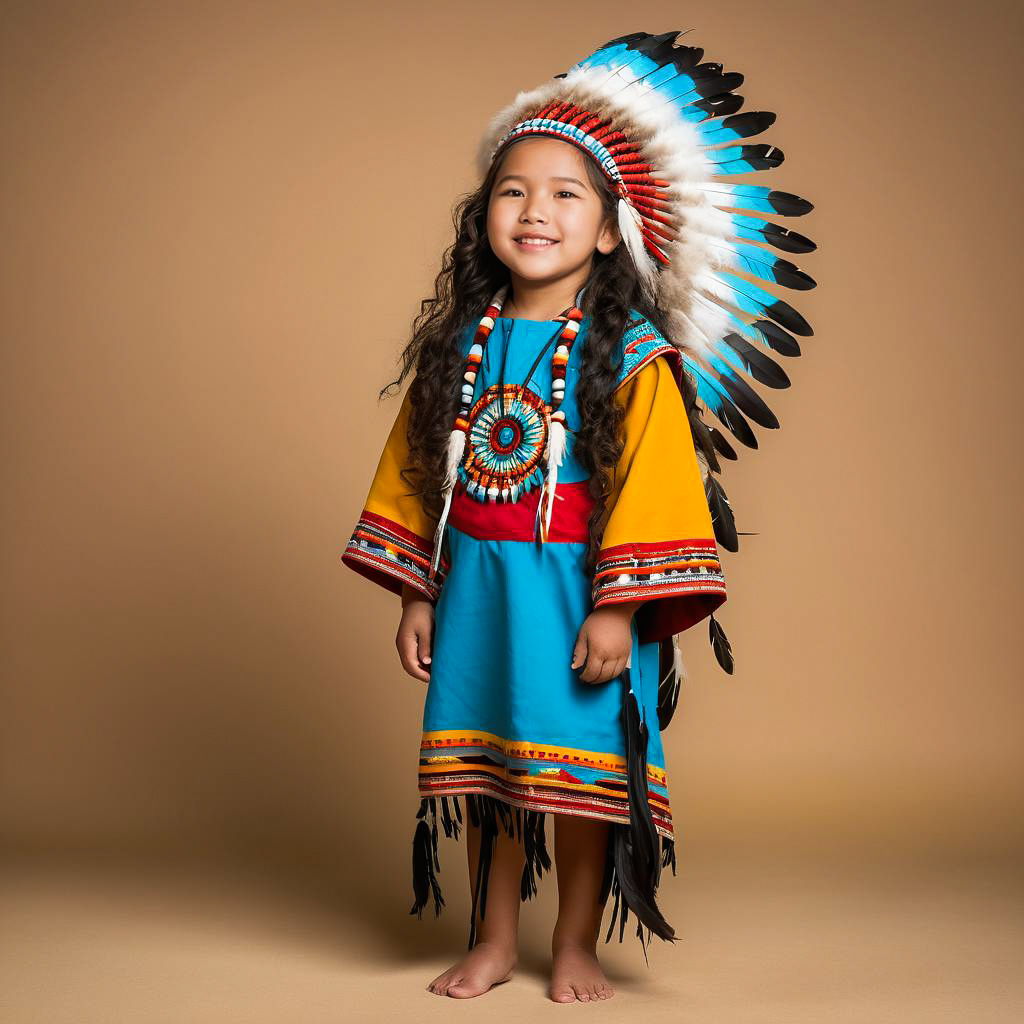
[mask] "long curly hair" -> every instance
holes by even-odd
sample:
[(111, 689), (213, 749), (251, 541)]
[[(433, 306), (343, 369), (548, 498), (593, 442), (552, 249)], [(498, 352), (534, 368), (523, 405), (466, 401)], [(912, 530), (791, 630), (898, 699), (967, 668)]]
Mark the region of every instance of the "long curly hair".
[[(443, 507), (443, 483), (447, 443), (457, 411), (464, 361), (459, 340), (468, 324), (477, 322), (499, 286), (509, 281), (508, 270), (492, 252), (486, 234), (489, 198), (505, 154), (492, 163), (477, 189), (459, 198), (452, 213), (456, 239), (443, 254), (441, 268), (435, 279), (433, 296), (423, 300), (412, 325), (411, 341), (402, 349), (400, 376), (381, 389), (380, 397), (416, 371), (409, 390), (410, 414), (408, 429), (409, 463), (400, 474), (422, 501), (427, 513), (438, 519)], [(574, 456), (589, 474), (589, 490), (595, 504), (588, 521), (588, 542), (583, 570), (591, 578), (595, 570), (615, 466), (623, 449), (622, 428), (623, 410), (611, 397), (624, 363), (621, 340), (632, 309), (644, 315), (668, 338), (660, 311), (647, 300), (626, 246), (621, 240), (609, 255), (596, 251), (580, 309), (590, 318), (575, 395), (580, 421), (575, 429)], [(584, 161), (590, 181), (601, 198), (604, 214), (615, 222), (618, 201), (601, 169), (589, 158)], [(684, 374), (684, 399), (698, 446), (714, 461), (710, 439), (694, 408), (695, 387), (688, 374)]]

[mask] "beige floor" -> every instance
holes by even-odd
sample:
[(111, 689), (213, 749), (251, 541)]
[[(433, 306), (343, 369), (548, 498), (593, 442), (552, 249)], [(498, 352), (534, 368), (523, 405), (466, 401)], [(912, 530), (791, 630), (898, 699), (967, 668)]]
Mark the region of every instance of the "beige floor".
[(1005, 868), (925, 874), (902, 870), (835, 869), (831, 875), (783, 866), (693, 864), (666, 883), (672, 890), (670, 919), (684, 938), (673, 946), (654, 942), (648, 969), (636, 939), (601, 947), (617, 996), (606, 1004), (556, 1006), (545, 998), (546, 937), (554, 907), (551, 885), (524, 910), (520, 969), (513, 981), (471, 1001), (437, 997), (424, 987), (464, 946), (465, 899), (453, 891), (441, 919), (408, 917), (407, 884), (370, 879), (359, 892), (330, 894), (238, 877), (191, 876), (159, 869), (89, 868), (37, 864), (6, 865), (0, 897), (0, 1018), (7, 1024), (234, 1024), (318, 1024), (330, 1021), (451, 1020), (453, 1016), (546, 1020), (576, 1015), (698, 1024), (942, 1022), (1007, 1024), (1024, 1019), (1022, 892), (1017, 878)]

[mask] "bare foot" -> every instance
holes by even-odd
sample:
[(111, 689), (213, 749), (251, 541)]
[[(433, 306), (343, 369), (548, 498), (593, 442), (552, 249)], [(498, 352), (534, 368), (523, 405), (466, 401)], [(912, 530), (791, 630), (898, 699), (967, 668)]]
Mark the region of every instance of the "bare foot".
[(480, 941), (453, 966), (434, 979), (426, 988), (437, 995), (447, 995), (457, 998), (474, 997), (487, 991), (493, 986), (509, 980), (517, 963), (517, 957), (515, 951), (491, 942)]
[(550, 993), (551, 999), (556, 1002), (591, 1001), (609, 999), (615, 994), (598, 961), (596, 954), (579, 946), (566, 945), (554, 949)]

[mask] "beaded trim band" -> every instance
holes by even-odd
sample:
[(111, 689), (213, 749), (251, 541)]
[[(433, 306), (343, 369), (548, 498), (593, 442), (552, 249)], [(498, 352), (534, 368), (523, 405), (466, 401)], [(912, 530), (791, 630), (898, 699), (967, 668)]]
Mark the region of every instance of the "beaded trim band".
[[(561, 407), (565, 393), (566, 371), (571, 351), (579, 331), (583, 315), (578, 305), (582, 291), (576, 296), (576, 302), (560, 315), (566, 322), (558, 337), (551, 363), (552, 391), (550, 406), (546, 407), (548, 433), (545, 454), (546, 467), (544, 484), (537, 507), (536, 527), (541, 542), (547, 542), (553, 508), (558, 471), (566, 452), (566, 432), (565, 415)], [(509, 285), (505, 283), (492, 297), (477, 327), (464, 367), (459, 409), (448, 441), (445, 476), (443, 484), (444, 507), (435, 531), (430, 573), (432, 579), (438, 566), (444, 529), (447, 522), (459, 467), (464, 458), (477, 377), (482, 362), (484, 349), (506, 299)]]

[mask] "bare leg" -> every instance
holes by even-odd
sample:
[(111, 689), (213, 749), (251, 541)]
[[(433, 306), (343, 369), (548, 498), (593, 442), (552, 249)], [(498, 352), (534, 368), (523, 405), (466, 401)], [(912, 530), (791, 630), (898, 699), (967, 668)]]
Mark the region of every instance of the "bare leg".
[(604, 873), (609, 824), (605, 821), (565, 814), (555, 814), (555, 856), (557, 871), (559, 903), (558, 917), (552, 937), (552, 975), (550, 991), (551, 1000), (559, 1002), (592, 1001), (611, 998), (614, 993), (597, 959), (596, 949), (604, 906), (599, 897)]
[[(477, 939), (474, 947), (450, 968), (434, 979), (426, 988), (436, 994), (462, 998), (476, 996), (489, 990), (493, 985), (509, 980), (517, 963), (517, 945), (519, 914), (521, 902), (520, 888), (525, 859), (525, 851), (522, 843), (511, 837), (499, 826), (490, 867), (484, 918), (477, 915)], [(474, 826), (468, 814), (465, 819), (467, 852), (471, 893), (475, 891), (481, 836), (480, 826)]]

